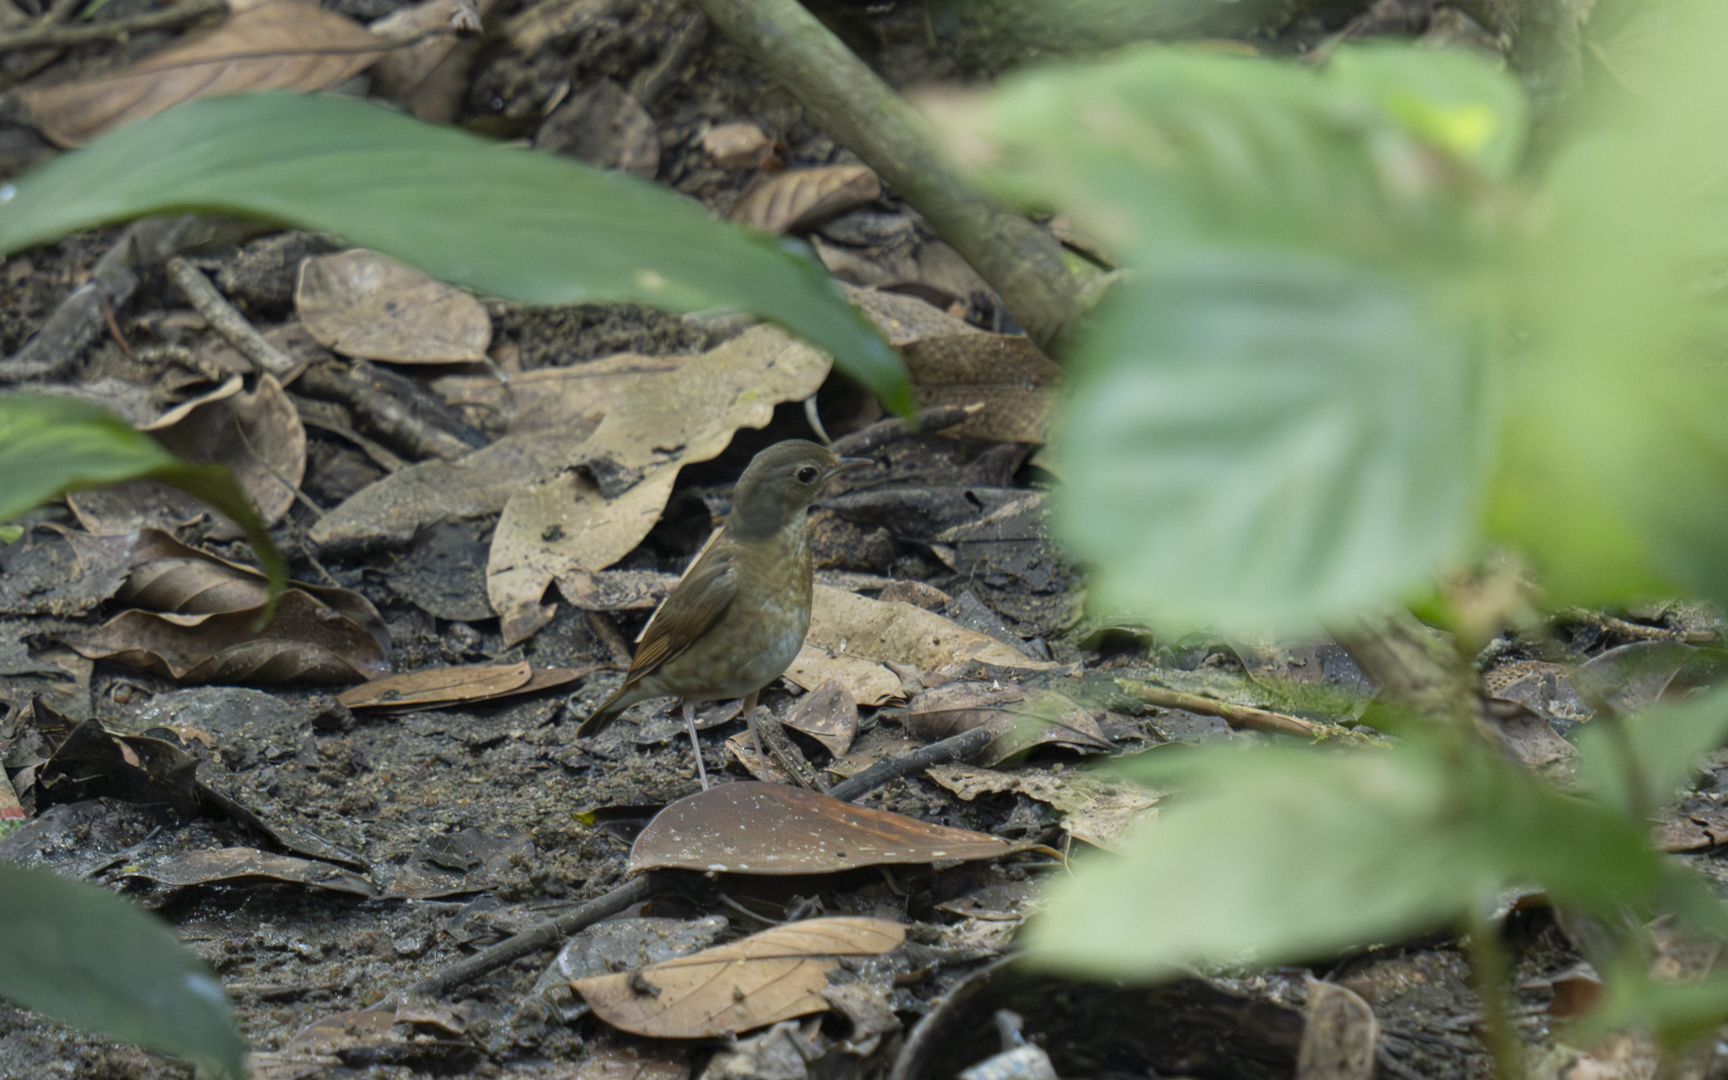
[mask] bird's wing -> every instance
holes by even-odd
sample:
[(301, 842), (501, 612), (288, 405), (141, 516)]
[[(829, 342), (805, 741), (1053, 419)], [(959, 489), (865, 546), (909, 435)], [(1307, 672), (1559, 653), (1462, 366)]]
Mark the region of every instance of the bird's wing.
[(626, 677), (626, 684), (632, 683), (655, 670), (679, 654), (715, 624), (732, 601), (736, 592), (737, 568), (727, 547), (717, 544), (710, 547), (674, 589), (652, 619), (651, 624), (633, 659)]

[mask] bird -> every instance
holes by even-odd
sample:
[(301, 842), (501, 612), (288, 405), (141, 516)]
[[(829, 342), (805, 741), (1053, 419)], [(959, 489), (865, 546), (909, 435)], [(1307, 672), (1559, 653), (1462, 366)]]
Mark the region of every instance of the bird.
[(710, 788), (695, 725), (695, 702), (743, 697), (745, 717), (760, 761), (764, 761), (753, 715), (759, 692), (782, 674), (800, 651), (809, 627), (813, 589), (813, 574), (806, 513), (831, 478), (845, 471), (874, 464), (870, 458), (845, 458), (814, 442), (788, 439), (760, 450), (739, 478), (726, 521), (651, 618), (622, 684), (576, 730), (577, 739), (599, 734), (633, 703), (659, 696), (678, 695), (689, 732), (703, 790)]

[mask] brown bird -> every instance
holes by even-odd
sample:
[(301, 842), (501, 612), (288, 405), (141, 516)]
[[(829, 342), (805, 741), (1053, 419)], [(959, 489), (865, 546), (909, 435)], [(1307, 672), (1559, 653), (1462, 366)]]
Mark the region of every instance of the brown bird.
[(578, 738), (599, 733), (630, 705), (655, 696), (680, 696), (703, 788), (709, 787), (695, 727), (695, 702), (743, 697), (745, 716), (761, 760), (753, 715), (759, 692), (787, 669), (801, 648), (809, 626), (813, 588), (811, 556), (807, 536), (807, 510), (833, 475), (873, 462), (866, 458), (842, 458), (814, 442), (788, 439), (758, 452), (736, 485), (731, 510), (719, 535), (707, 546), (652, 617), (622, 685), (575, 731)]

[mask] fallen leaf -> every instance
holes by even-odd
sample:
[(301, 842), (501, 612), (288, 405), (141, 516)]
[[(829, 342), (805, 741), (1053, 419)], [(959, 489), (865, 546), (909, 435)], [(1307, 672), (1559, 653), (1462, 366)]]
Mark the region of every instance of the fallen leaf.
[(946, 617), (903, 602), (884, 602), (819, 584), (814, 590), (812, 617), (806, 644), (831, 651), (928, 671), (964, 661), (975, 661), (1003, 667), (1044, 671), (1057, 666), (1053, 662), (1034, 660), (1023, 653), (984, 634), (969, 631)]
[(658, 127), (644, 106), (615, 81), (601, 77), (570, 96), (542, 122), (534, 137), (535, 149), (572, 156), (603, 169), (617, 169), (652, 180), (659, 169), (661, 151)]
[(244, 846), (184, 852), (126, 873), (173, 886), (186, 886), (248, 878), (260, 877), (369, 897), (377, 895), (378, 889), (364, 877), (328, 863), (268, 853)]
[(1618, 646), (1591, 658), (1569, 676), (1569, 682), (1586, 701), (1599, 700), (1622, 715), (1632, 715), (1661, 700), (1686, 662), (1698, 650), (1683, 643), (1671, 641), (1644, 641)]
[(701, 144), (704, 151), (715, 165), (723, 169), (732, 170), (755, 167), (772, 143), (760, 128), (750, 123), (731, 123), (710, 128), (702, 137)]
[(409, 106), (410, 110), (423, 119), (435, 119), (416, 106), (415, 94), (432, 81), (440, 67), (466, 44), (453, 33), (439, 33), (444, 30), (464, 30), (476, 35), (482, 28), (482, 22), (496, 5), (498, 0), (424, 0), (400, 8), (368, 24), (368, 32), (386, 39), (404, 41), (422, 34), (430, 35), (416, 43), (391, 50), (381, 57), (372, 70), (373, 93)]
[(777, 784), (742, 782), (721, 785), (671, 803), (650, 822), (633, 844), (628, 869), (630, 873), (673, 867), (698, 871), (781, 875), (836, 872), (863, 866), (985, 859), (1013, 853), (1024, 848), (986, 834), (927, 824), (902, 815), (856, 806), (827, 796)]
[(859, 719), (856, 703), (847, 688), (837, 680), (830, 680), (798, 701), (781, 722), (786, 727), (810, 735), (836, 756), (845, 755), (857, 735)]
[(981, 726), (995, 732), (995, 737), (976, 757), (981, 764), (992, 766), (1038, 745), (1051, 743), (1086, 752), (1108, 752), (1116, 749), (1086, 709), (1058, 692), (1010, 684), (956, 682), (930, 689), (911, 700), (905, 724), (910, 735), (929, 743)]
[(571, 984), (603, 1021), (633, 1034), (664, 1038), (713, 1038), (832, 1008), (821, 992), (828, 986), (828, 973), (839, 966), (839, 957), (881, 955), (904, 942), (906, 928), (889, 920), (859, 917), (816, 918), (778, 926), (743, 939), (638, 970), (577, 980)]
[(1317, 980), (1310, 975), (1305, 978), (1307, 1002), (1306, 1019), (1298, 1054), (1296, 1080), (1372, 1080), (1376, 1073), (1380, 1026), (1372, 1008), (1361, 996), (1344, 986)]
[(787, 680), (806, 690), (814, 690), (827, 684), (836, 682), (845, 687), (856, 705), (876, 706), (902, 696), (902, 679), (881, 663), (844, 653), (837, 654), (811, 644), (807, 641), (784, 675)]
[(942, 765), (926, 770), (931, 779), (967, 802), (986, 792), (1015, 792), (1052, 806), (1061, 816), (1061, 827), (1073, 837), (1101, 849), (1114, 850), (1124, 832), (1134, 823), (1156, 817), (1155, 805), (1164, 793), (1150, 787), (1081, 770), (1068, 770), (1058, 773), (1043, 769), (1023, 768), (1008, 772), (970, 766)]
[(824, 166), (815, 168), (783, 172), (771, 177), (744, 194), (729, 214), (732, 220), (774, 233), (805, 231), (827, 219), (875, 200), (881, 193), (880, 183), (873, 171), (863, 166)]
[(337, 701), (349, 709), (386, 708), (414, 708), (458, 703), (497, 695), (518, 689), (530, 681), (530, 664), (525, 662), (506, 665), (478, 665), (424, 669), (410, 673), (389, 676), (352, 687), (337, 696)]
[(284, 592), (275, 616), (261, 632), (252, 628), (262, 610), (258, 608), (204, 615), (159, 614), (135, 610), (121, 613), (71, 645), (81, 654), (92, 659), (109, 659), (173, 679), (185, 685), (208, 683), (278, 684), (284, 683), (343, 684), (363, 682), (389, 672), (387, 647), (360, 625), (304, 591), (292, 587)]
[(584, 1057), (570, 1080), (688, 1080), (691, 1070), (688, 1054), (682, 1048), (672, 1047), (662, 1048), (624, 1044), (598, 1046)]
[(325, 1054), (377, 1046), (401, 1040), (392, 1038), (392, 1030), (397, 1022), (395, 1009), (369, 1009), (338, 1012), (321, 1017), (296, 1032), (288, 1041), (288, 1050), (316, 1054)]
[(408, 364), (474, 363), (484, 361), (491, 342), (491, 321), (485, 309), (472, 294), (435, 280), (420, 270), (373, 251), (357, 248), (333, 254), (309, 257), (300, 263), (295, 294), (296, 313), (318, 343), (348, 356)]
[(379, 39), (347, 17), (299, 0), (266, 0), (254, 7), (235, 10), (223, 23), (207, 31), (193, 33), (117, 72), (18, 93), (42, 132), (61, 147), (77, 146), (110, 129), (141, 119), (193, 98), (272, 90), (312, 92), (340, 84), (372, 64), (381, 54)]

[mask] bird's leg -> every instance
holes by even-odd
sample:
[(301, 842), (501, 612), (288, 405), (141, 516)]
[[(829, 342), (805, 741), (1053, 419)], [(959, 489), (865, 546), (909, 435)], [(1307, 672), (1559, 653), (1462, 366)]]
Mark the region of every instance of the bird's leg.
[(753, 691), (743, 700), (743, 711), (757, 760), (764, 780), (768, 779), (769, 775), (768, 759), (762, 745), (754, 718), (754, 713), (758, 700), (760, 691)]
[(695, 703), (691, 700), (685, 698), (682, 702), (682, 713), (687, 725), (692, 744), (693, 752), (699, 776), (703, 790), (707, 791), (710, 787), (705, 768), (695, 721)]

